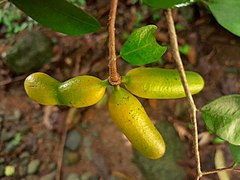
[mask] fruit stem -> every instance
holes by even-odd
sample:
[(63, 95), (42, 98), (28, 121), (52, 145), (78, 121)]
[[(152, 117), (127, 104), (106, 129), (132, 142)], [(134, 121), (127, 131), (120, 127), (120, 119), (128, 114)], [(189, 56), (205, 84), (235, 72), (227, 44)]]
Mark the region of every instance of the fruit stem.
[(118, 74), (117, 69), (117, 60), (115, 47), (115, 25), (117, 9), (118, 4), (118, 0), (112, 0), (111, 2), (111, 6), (109, 16), (109, 26), (108, 30), (109, 34), (109, 65), (108, 63), (109, 69), (109, 79), (108, 79), (110, 84), (114, 86), (122, 84), (121, 83), (121, 76)]

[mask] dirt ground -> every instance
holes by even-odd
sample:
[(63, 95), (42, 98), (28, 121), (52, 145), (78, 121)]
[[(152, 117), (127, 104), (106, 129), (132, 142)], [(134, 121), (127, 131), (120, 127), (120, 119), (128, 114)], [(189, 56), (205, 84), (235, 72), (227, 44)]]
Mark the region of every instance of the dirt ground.
[[(0, 50), (2, 57), (0, 61), (0, 124), (1, 132), (12, 132), (11, 137), (7, 141), (0, 140), (0, 166), (14, 165), (17, 171), (13, 177), (6, 177), (0, 174), (0, 179), (27, 179), (31, 180), (55, 177), (57, 163), (59, 163), (62, 139), (66, 121), (69, 121), (69, 131), (77, 131), (80, 136), (80, 147), (72, 152), (66, 152), (67, 157), (63, 157), (62, 179), (71, 179), (68, 175), (78, 174), (83, 179), (110, 179), (135, 180), (147, 179), (137, 164), (133, 162), (134, 157), (131, 145), (123, 135), (112, 122), (107, 107), (107, 103), (103, 101), (97, 105), (81, 109), (70, 109), (66, 107), (46, 107), (39, 105), (28, 98), (23, 87), (24, 78), (29, 74), (16, 75), (8, 69), (3, 60), (3, 54), (10, 48), (11, 44), (29, 33), (27, 30), (9, 39), (1, 39)], [(181, 9), (175, 12), (175, 20), (179, 26), (184, 27), (178, 30), (179, 45), (190, 44), (190, 50), (187, 54), (182, 56), (186, 70), (196, 71), (202, 75), (205, 81), (205, 89), (194, 97), (196, 104), (199, 109), (208, 102), (220, 96), (229, 94), (240, 93), (240, 38), (233, 35), (219, 25), (204, 7), (200, 7), (196, 5), (185, 9)], [(52, 61), (39, 70), (48, 74), (59, 80), (64, 81), (77, 75), (89, 74), (104, 79), (108, 78), (108, 54), (106, 25), (109, 8), (109, 1), (88, 1), (86, 9), (99, 19), (102, 25), (101, 31), (94, 34), (78, 37), (64, 36), (39, 26), (34, 27), (34, 31), (41, 31), (55, 42)], [(156, 123), (166, 121), (170, 123), (184, 143), (184, 157), (176, 163), (185, 170), (187, 180), (194, 179), (196, 167), (192, 150), (192, 138), (187, 103), (185, 99), (171, 100), (152, 100), (140, 99), (151, 119)], [(123, 43), (126, 39), (124, 35), (132, 32), (134, 28), (149, 24), (157, 24), (159, 29), (156, 35), (158, 42), (165, 45), (169, 45), (165, 17), (160, 11), (161, 19), (155, 22), (151, 17), (151, 9), (120, 0), (116, 26), (117, 52), (118, 54)], [(214, 136), (208, 133), (201, 118), (199, 113), (198, 118), (200, 141), (200, 151), (203, 170), (215, 169), (214, 160), (216, 150), (221, 150), (224, 154), (226, 165), (230, 166), (233, 161), (227, 143), (217, 144), (213, 143)], [(165, 55), (163, 63), (156, 63), (147, 66), (175, 68), (169, 49)], [(9, 151), (5, 151), (7, 146), (17, 133), (21, 133), (21, 143)], [(40, 165), (36, 173), (25, 172), (27, 164), (36, 159), (40, 161)], [(124, 74), (133, 67), (119, 59), (118, 64), (120, 73)], [(202, 180), (213, 180), (218, 179), (217, 175), (211, 175), (202, 178)], [(232, 180), (240, 179), (240, 175), (231, 173)], [(139, 21), (139, 12), (142, 16)], [(160, 180), (168, 179), (159, 177)]]

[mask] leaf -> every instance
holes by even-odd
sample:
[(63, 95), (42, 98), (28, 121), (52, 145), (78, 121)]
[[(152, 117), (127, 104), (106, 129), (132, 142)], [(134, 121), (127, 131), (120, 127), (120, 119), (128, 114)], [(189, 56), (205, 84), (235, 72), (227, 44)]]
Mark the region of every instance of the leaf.
[(230, 150), (233, 156), (235, 163), (240, 164), (240, 146), (235, 145), (231, 144), (229, 144)]
[(218, 136), (222, 139), (227, 141), (232, 144), (236, 145), (240, 145), (240, 125), (239, 127), (240, 121), (240, 95), (236, 94), (234, 95), (229, 95), (218, 98), (206, 105), (201, 109), (203, 119), (205, 122), (207, 129)]
[(56, 31), (64, 33), (70, 35), (80, 35), (95, 32), (100, 28), (99, 22), (93, 17), (81, 9), (64, 0), (9, 0), (14, 4), (32, 18), (41, 24)]
[(179, 7), (186, 6), (192, 3), (193, 2), (195, 1), (193, 0), (143, 0), (143, 2), (144, 2), (150, 6), (156, 8), (168, 8)]
[[(224, 154), (222, 150), (218, 149), (217, 150), (215, 154), (215, 165), (216, 169), (220, 169), (226, 167), (225, 163)], [(220, 180), (230, 180), (229, 173), (226, 171), (221, 171), (223, 172), (219, 172), (217, 173)]]
[(240, 13), (240, 1), (238, 0), (210, 0), (208, 4), (209, 7), (212, 13), (220, 25), (221, 25), (228, 30), (234, 34), (238, 36), (240, 36), (240, 19), (239, 21)]
[(133, 32), (128, 39), (124, 44), (121, 50), (121, 57), (127, 62), (133, 65), (139, 65), (139, 66), (155, 62), (161, 58), (161, 57), (165, 52), (167, 48), (159, 45), (156, 41), (154, 34), (157, 28), (157, 26), (153, 25), (149, 25), (138, 29)]

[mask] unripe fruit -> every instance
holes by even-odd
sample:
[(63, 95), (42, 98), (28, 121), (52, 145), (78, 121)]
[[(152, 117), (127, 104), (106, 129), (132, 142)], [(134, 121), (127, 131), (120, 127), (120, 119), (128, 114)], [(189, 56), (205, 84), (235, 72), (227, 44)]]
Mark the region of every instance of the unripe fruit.
[(58, 87), (61, 83), (56, 80), (45, 73), (38, 72), (30, 75), (25, 79), (24, 84), (25, 90), (28, 96), (33, 100), (43, 105), (54, 105), (59, 104), (58, 97), (58, 93), (57, 91)]
[[(129, 71), (125, 76), (121, 78), (125, 86), (129, 91), (135, 95), (143, 98), (154, 99), (170, 99), (181, 98), (186, 96), (184, 90), (178, 71), (176, 70), (157, 68), (136, 68)], [(195, 94), (199, 92), (203, 89), (204, 85), (204, 81), (202, 77), (198, 74), (194, 72), (190, 72), (186, 71), (186, 75), (190, 90), (191, 94)]]
[(45, 105), (63, 105), (71, 107), (84, 107), (92, 105), (97, 103), (104, 95), (107, 84), (107, 82), (99, 79), (95, 77), (86, 75), (73, 78), (62, 83), (56, 80), (45, 73), (38, 72), (33, 74), (32, 74), (25, 79), (24, 86), (26, 91), (29, 97), (40, 104)]
[(136, 97), (135, 97), (127, 91), (117, 86), (113, 91), (110, 96), (108, 105), (111, 117), (114, 122), (118, 127), (126, 136), (132, 144), (134, 148), (135, 148), (144, 156), (148, 158), (155, 159), (162, 157), (165, 151), (165, 144), (162, 137), (150, 120), (143, 107)]

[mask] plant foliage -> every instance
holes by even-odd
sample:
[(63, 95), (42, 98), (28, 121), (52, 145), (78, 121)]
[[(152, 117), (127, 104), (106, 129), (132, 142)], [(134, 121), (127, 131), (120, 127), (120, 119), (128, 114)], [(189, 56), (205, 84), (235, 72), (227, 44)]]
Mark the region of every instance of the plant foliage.
[(138, 29), (133, 32), (128, 39), (124, 44), (121, 50), (121, 57), (127, 62), (133, 65), (137, 65), (139, 66), (155, 62), (161, 58), (161, 57), (165, 52), (167, 48), (159, 45), (156, 40), (154, 36), (154, 32), (156, 31), (157, 27), (158, 26), (153, 25), (149, 25)]
[(216, 99), (203, 107), (201, 110), (202, 112), (202, 116), (208, 130), (220, 137), (222, 139), (227, 141), (232, 144), (236, 145), (240, 145), (240, 125), (239, 127), (240, 121), (240, 95), (227, 95)]
[(99, 22), (92, 16), (87, 13), (81, 9), (68, 2), (64, 0), (23, 0), (10, 0), (10, 2), (14, 3), (17, 7), (23, 11), (28, 15), (41, 24), (58, 32), (61, 32), (70, 35), (80, 35), (98, 31), (100, 27)]

